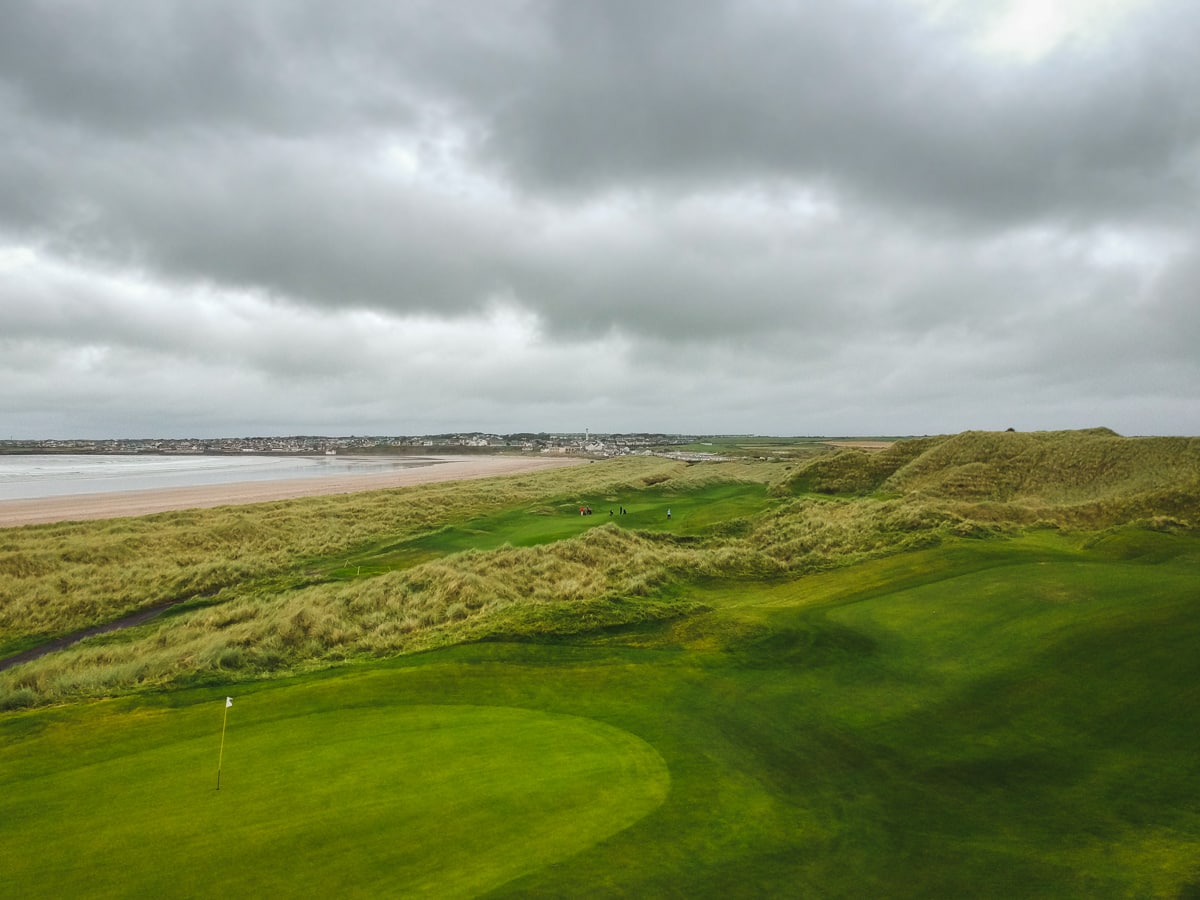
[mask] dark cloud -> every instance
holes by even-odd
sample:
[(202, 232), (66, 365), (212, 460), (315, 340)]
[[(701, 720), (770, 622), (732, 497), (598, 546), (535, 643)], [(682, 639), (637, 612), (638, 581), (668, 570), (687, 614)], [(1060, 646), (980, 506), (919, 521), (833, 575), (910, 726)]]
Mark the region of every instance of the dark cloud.
[(387, 117), (403, 121), (413, 114), (412, 102), (394, 79), (376, 77), (382, 48), (375, 45), (374, 16), (340, 9), (336, 16), (328, 5), (219, 2), (198, 4), (131, 0), (118, 10), (87, 2), (23, 3), (5, 11), (5, 27), (0, 34), (0, 72), (20, 106), (35, 118), (44, 118), (100, 136), (148, 138), (171, 130), (194, 134), (209, 130), (249, 133), (313, 134)]
[(1200, 68), (1187, 36), (1200, 16), (1183, 4), (1168, 4), (1104, 46), (1103, 52), (1068, 52), (1030, 67), (1005, 67), (971, 55), (944, 30), (922, 21), (904, 3), (709, 4), (703, 16), (686, 2), (582, 4), (564, 2), (553, 6), (553, 41), (538, 69), (522, 72), (534, 81), (488, 118), (493, 130), (488, 146), (522, 179), (536, 187), (593, 190), (613, 184), (679, 185), (776, 177), (827, 180), (859, 200), (893, 203), (918, 215), (933, 213), (988, 220), (1103, 213), (1126, 215), (1159, 205), (1178, 208), (1179, 190), (1197, 188), (1191, 161), (1200, 145), (1200, 103), (1191, 89)]
[[(1190, 46), (1200, 13), (1182, 1), (1135, 5), (1109, 34), (1021, 61), (979, 51), (967, 13), (931, 19), (914, 0), (851, 0), (834, 4), (635, 2), (184, 3), (132, 0), (118, 9), (80, 1), (17, 4), (0, 28), (0, 370), (23, 387), (0, 411), (40, 428), (40, 405), (111, 411), (110, 422), (190, 422), (288, 422), (286, 408), (354, 431), (353, 415), (391, 431), (420, 430), (395, 420), (418, 405), (422, 423), (518, 428), (578, 426), (554, 418), (590, 410), (593, 426), (788, 431), (942, 431), (977, 424), (978, 397), (1017, 427), (1054, 426), (1078, 406), (1109, 410), (1143, 430), (1175, 430), (1181, 387), (1196, 377), (1197, 165), (1200, 161), (1200, 59)], [(184, 387), (189, 378), (215, 385), (209, 400)]]

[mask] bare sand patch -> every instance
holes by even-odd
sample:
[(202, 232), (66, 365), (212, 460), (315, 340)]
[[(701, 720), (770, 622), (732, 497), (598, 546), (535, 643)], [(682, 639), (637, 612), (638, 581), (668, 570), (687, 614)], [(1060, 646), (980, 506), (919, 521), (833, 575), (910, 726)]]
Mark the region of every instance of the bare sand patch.
[(0, 500), (0, 527), (136, 516), (175, 510), (247, 504), (322, 495), (350, 493), (448, 481), (475, 479), (523, 473), (580, 464), (582, 459), (566, 457), (463, 456), (459, 457), (438, 457), (439, 463), (383, 473), (237, 483), (119, 492), (85, 494), (24, 500)]

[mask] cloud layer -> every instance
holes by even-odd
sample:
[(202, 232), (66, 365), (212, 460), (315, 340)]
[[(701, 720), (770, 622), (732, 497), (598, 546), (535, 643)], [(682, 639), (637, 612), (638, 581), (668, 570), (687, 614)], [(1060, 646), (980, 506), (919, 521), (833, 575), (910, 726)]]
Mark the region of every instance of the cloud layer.
[(1192, 3), (1109, 0), (1100, 17), (1065, 1), (1054, 18), (1025, 22), (1028, 5), (891, 0), (813, 3), (558, 2), (194, 3), (130, 0), (117, 10), (93, 3), (33, 2), (9, 11), (0, 38), (0, 378), (0, 437), (558, 430), (901, 434), (980, 428), (1056, 428), (1105, 424), (1127, 433), (1199, 433), (1200, 234), (1200, 58), (1191, 46), (1200, 12)]

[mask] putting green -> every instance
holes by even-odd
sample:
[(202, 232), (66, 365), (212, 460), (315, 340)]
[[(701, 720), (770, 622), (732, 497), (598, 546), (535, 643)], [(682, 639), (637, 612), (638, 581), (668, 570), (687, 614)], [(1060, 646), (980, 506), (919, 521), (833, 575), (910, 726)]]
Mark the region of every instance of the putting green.
[(25, 736), (9, 733), (0, 753), (0, 838), (6, 887), (12, 896), (471, 896), (565, 858), (623, 829), (661, 805), (670, 786), (666, 766), (654, 748), (632, 734), (590, 719), (501, 707), (388, 705), (386, 672), (366, 677), (266, 690), (236, 698), (227, 725), (220, 791), (216, 776), (223, 698), (179, 710), (115, 709), (109, 704), (29, 716)]

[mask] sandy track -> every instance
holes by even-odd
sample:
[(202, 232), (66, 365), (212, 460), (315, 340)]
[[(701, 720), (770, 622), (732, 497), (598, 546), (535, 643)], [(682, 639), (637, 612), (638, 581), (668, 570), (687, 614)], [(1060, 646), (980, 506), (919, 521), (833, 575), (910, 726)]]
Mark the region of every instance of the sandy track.
[(246, 504), (312, 496), (357, 492), (447, 481), (474, 479), (530, 472), (578, 464), (584, 460), (558, 457), (465, 456), (461, 457), (438, 457), (439, 463), (382, 474), (347, 475), (324, 478), (307, 478), (121, 492), (86, 494), (25, 500), (0, 500), (0, 527), (135, 516), (174, 510)]

